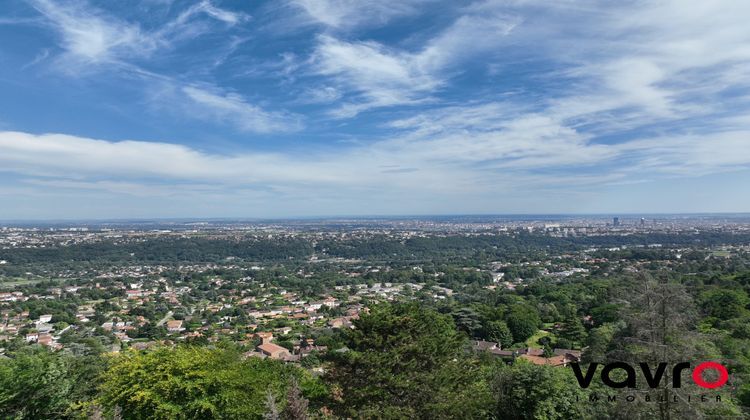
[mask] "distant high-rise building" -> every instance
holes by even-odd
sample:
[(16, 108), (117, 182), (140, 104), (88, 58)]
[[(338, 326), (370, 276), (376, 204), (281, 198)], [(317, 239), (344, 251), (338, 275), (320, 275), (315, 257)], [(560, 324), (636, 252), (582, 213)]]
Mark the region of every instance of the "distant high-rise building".
[(613, 226), (617, 227), (620, 226), (620, 222), (619, 217), (614, 217), (613, 220)]
[(645, 218), (641, 218), (640, 221), (640, 226), (643, 227), (644, 227), (646, 223), (646, 219)]

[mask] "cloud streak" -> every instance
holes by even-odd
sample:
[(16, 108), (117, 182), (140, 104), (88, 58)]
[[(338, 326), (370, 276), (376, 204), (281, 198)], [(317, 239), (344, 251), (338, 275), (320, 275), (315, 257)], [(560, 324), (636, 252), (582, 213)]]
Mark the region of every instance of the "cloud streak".
[(328, 35), (321, 35), (311, 61), (314, 73), (334, 78), (339, 84), (354, 94), (354, 100), (346, 103), (331, 113), (338, 118), (349, 118), (369, 109), (434, 102), (434, 94), (444, 87), (456, 72), (460, 73), (460, 65), (467, 60), (488, 52), (502, 43), (504, 37), (511, 33), (517, 23), (517, 19), (498, 13), (489, 15), (463, 14), (452, 25), (431, 39), (417, 52), (387, 47), (375, 41), (344, 41)]
[(179, 15), (175, 20), (166, 23), (156, 30), (146, 30), (138, 22), (130, 22), (110, 15), (84, 2), (73, 1), (29, 0), (33, 7), (46, 18), (48, 23), (58, 32), (61, 38), (61, 45), (65, 51), (63, 58), (67, 65), (74, 66), (126, 62), (130, 59), (148, 57), (160, 50), (170, 49), (177, 40), (184, 38), (186, 32), (193, 37), (198, 36), (201, 32), (190, 28), (191, 20), (202, 14), (230, 25), (234, 25), (248, 19), (247, 15), (220, 9), (208, 1), (202, 1), (190, 7)]
[(290, 4), (305, 12), (308, 21), (337, 29), (353, 29), (359, 27), (369, 27), (382, 25), (395, 18), (417, 14), (421, 8), (429, 4), (432, 0), (383, 0), (376, 2), (369, 2), (354, 0), (292, 0)]
[(240, 131), (260, 133), (274, 133), (298, 131), (303, 127), (299, 117), (288, 114), (268, 112), (257, 106), (248, 103), (240, 95), (233, 93), (224, 94), (193, 86), (186, 86), (181, 89), (183, 94), (196, 106), (205, 112), (197, 114), (212, 121), (218, 120), (224, 121), (237, 127)]
[[(607, 163), (611, 165), (610, 172), (623, 174), (647, 171), (650, 175), (700, 174), (750, 169), (750, 152), (746, 146), (750, 131), (729, 131), (711, 136), (666, 136), (610, 145), (598, 144), (541, 116), (513, 120), (489, 132), (459, 135), (450, 129), (439, 135), (412, 134), (368, 145), (350, 148), (334, 153), (326, 147), (303, 156), (283, 153), (243, 153), (231, 155), (210, 154), (177, 144), (136, 141), (115, 142), (56, 134), (36, 135), (18, 132), (0, 132), (0, 163), (4, 171), (30, 176), (47, 177), (66, 176), (82, 180), (114, 177), (118, 179), (164, 179), (205, 183), (216, 182), (228, 185), (246, 185), (261, 184), (298, 186), (315, 185), (320, 188), (352, 188), (385, 186), (398, 189), (424, 188), (434, 184), (441, 191), (459, 190), (463, 184), (482, 179), (496, 182), (512, 174), (514, 182), (536, 180), (537, 171), (563, 170), (567, 167), (583, 168)], [(576, 175), (568, 174), (568, 180), (574, 180)], [(582, 180), (589, 174), (581, 173)]]
[(106, 16), (83, 6), (80, 2), (67, 4), (46, 0), (33, 0), (31, 4), (39, 11), (58, 32), (62, 39), (62, 46), (66, 52), (65, 59), (88, 64), (94, 64), (112, 62), (125, 55), (148, 55), (157, 49), (162, 41), (145, 33), (138, 24), (130, 24), (114, 18)]

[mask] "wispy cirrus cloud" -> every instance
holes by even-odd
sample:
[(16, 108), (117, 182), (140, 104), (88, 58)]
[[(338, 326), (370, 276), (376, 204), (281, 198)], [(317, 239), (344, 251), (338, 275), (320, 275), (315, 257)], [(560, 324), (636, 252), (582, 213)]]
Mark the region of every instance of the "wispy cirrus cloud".
[(208, 0), (204, 0), (190, 7), (187, 11), (182, 14), (180, 18), (182, 21), (186, 21), (188, 17), (193, 14), (204, 13), (209, 16), (228, 24), (233, 25), (240, 23), (249, 19), (249, 16), (243, 13), (232, 12), (215, 6)]
[(518, 23), (517, 19), (500, 13), (488, 15), (463, 14), (450, 26), (431, 39), (420, 49), (415, 52), (386, 46), (374, 41), (344, 41), (329, 35), (321, 35), (311, 61), (315, 73), (332, 78), (354, 95), (353, 99), (332, 112), (334, 116), (343, 118), (352, 117), (368, 109), (400, 105), (411, 105), (434, 101), (433, 94), (448, 82), (453, 73), (460, 72), (460, 65), (467, 60), (488, 52), (502, 43), (502, 38), (508, 35)]
[[(534, 78), (551, 89), (542, 96), (516, 93), (494, 101), (445, 106), (435, 105), (391, 122), (389, 126), (405, 131), (412, 148), (422, 148), (446, 159), (472, 159), (477, 162), (493, 162), (482, 165), (507, 170), (552, 170), (556, 175), (564, 172), (633, 175), (646, 174), (652, 178), (702, 175), (748, 170), (748, 119), (725, 117), (750, 110), (750, 97), (746, 95), (728, 95), (727, 92), (747, 92), (750, 88), (750, 79), (739, 76), (750, 60), (747, 47), (750, 33), (740, 17), (748, 7), (731, 1), (694, 7), (682, 7), (679, 2), (626, 2), (609, 8), (595, 2), (560, 2), (550, 7), (547, 3), (531, 1), (489, 1), (475, 4), (471, 9), (485, 13), (500, 12), (519, 17), (519, 23), (507, 37), (508, 51), (519, 55), (519, 49), (539, 52), (521, 54), (522, 61), (543, 60), (548, 71), (538, 71)], [(501, 67), (499, 74), (512, 70), (519, 62), (512, 61)], [(561, 31), (563, 22), (583, 29), (579, 31)], [(704, 16), (715, 16), (722, 25), (706, 20)]]
[[(224, 93), (221, 89), (205, 84), (200, 88), (194, 83), (148, 70), (142, 63), (159, 51), (174, 49), (176, 44), (199, 36), (211, 28), (196, 21), (201, 15), (229, 26), (237, 25), (250, 19), (247, 14), (234, 12), (219, 8), (207, 0), (198, 2), (188, 7), (171, 20), (156, 28), (146, 30), (139, 24), (116, 18), (81, 1), (53, 2), (49, 0), (31, 0), (33, 5), (59, 32), (64, 52), (58, 63), (65, 71), (76, 75), (108, 67), (131, 74), (145, 81), (147, 89), (167, 87), (167, 91), (178, 93), (162, 96), (150, 94), (150, 101), (172, 100), (181, 106), (162, 104), (172, 109), (186, 109), (185, 114), (201, 120), (231, 125), (243, 132), (263, 133), (297, 131), (301, 126), (300, 118), (287, 113), (267, 111), (256, 105), (249, 103), (238, 93)], [(229, 47), (231, 52), (239, 41), (232, 38)], [(32, 62), (36, 63), (49, 56), (49, 50), (45, 54)]]
[(203, 14), (230, 25), (234, 25), (248, 18), (245, 14), (231, 12), (219, 8), (206, 0), (193, 5), (179, 15), (175, 20), (167, 22), (159, 28), (147, 30), (139, 22), (130, 22), (111, 15), (83, 1), (73, 1), (29, 0), (32, 6), (47, 19), (47, 23), (59, 33), (61, 40), (61, 46), (66, 53), (62, 56), (66, 64), (75, 66), (114, 63), (131, 59), (147, 57), (159, 50), (171, 48), (174, 41), (185, 37), (186, 33), (196, 37), (200, 32), (189, 28), (190, 20), (198, 15)]
[(156, 50), (162, 41), (150, 36), (137, 24), (131, 24), (98, 12), (82, 3), (63, 3), (46, 0), (33, 0), (31, 3), (60, 34), (62, 47), (65, 51), (65, 59), (70, 60), (78, 60), (82, 62), (92, 64), (112, 62), (122, 55), (146, 55)]
[(196, 115), (203, 118), (217, 119), (232, 124), (240, 130), (248, 132), (265, 133), (291, 132), (300, 130), (303, 124), (300, 117), (292, 114), (276, 112), (270, 112), (249, 103), (237, 93), (223, 93), (205, 88), (190, 86), (185, 86), (180, 90), (194, 105), (203, 110)]
[(429, 99), (429, 94), (443, 83), (431, 73), (420, 67), (414, 55), (390, 50), (375, 42), (358, 42), (354, 43), (344, 42), (328, 36), (322, 36), (314, 58), (315, 71), (319, 74), (335, 78), (343, 87), (361, 97), (361, 101), (343, 105), (333, 113), (340, 117), (351, 117), (368, 108), (418, 103)]
[(298, 102), (304, 104), (321, 104), (332, 103), (338, 100), (343, 96), (340, 90), (330, 86), (322, 86), (318, 87), (312, 87), (305, 89), (298, 99)]
[(382, 25), (395, 18), (416, 14), (425, 6), (435, 0), (383, 0), (375, 2), (370, 2), (354, 0), (293, 0), (289, 3), (305, 12), (308, 21), (339, 29), (350, 29), (358, 27), (369, 27)]
[[(603, 5), (597, 2), (557, 2), (553, 5), (536, 1), (509, 2), (501, 1), (483, 3), (483, 7), (503, 10), (509, 13), (534, 17), (514, 31), (511, 41), (521, 48), (538, 48), (538, 56), (554, 66), (547, 77), (562, 77), (562, 83), (557, 95), (547, 97), (546, 102), (555, 104), (557, 114), (570, 120), (584, 118), (593, 124), (611, 121), (605, 113), (618, 112), (618, 118), (630, 118), (635, 125), (708, 114), (721, 110), (727, 89), (744, 89), (749, 85), (742, 70), (750, 59), (750, 32), (744, 24), (744, 15), (750, 12), (748, 4), (732, 0), (686, 5), (682, 1), (623, 1), (615, 5)], [(580, 28), (576, 31), (562, 31), (563, 24)]]

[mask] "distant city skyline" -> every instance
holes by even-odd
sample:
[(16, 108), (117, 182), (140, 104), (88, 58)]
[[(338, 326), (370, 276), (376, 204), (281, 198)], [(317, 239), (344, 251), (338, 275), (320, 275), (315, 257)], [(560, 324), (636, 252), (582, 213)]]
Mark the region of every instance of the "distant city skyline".
[(8, 0), (0, 5), (0, 220), (204, 218), (260, 218), (486, 214), (601, 214), (625, 218), (632, 213), (750, 213), (750, 126), (750, 3), (741, 1), (562, 1), (310, 0), (289, 0), (260, 2), (143, 0), (125, 3), (84, 0)]
[[(588, 224), (600, 226), (643, 226), (657, 224), (688, 223), (693, 225), (723, 223), (750, 223), (750, 213), (728, 213), (622, 213), (617, 216), (613, 213), (591, 214), (576, 213), (566, 214), (472, 214), (368, 215), (343, 215), (280, 217), (209, 217), (135, 218), (101, 218), (79, 219), (70, 218), (46, 219), (0, 219), (0, 229), (22, 226), (27, 227), (47, 227), (138, 226), (207, 226), (211, 225), (224, 226), (252, 224), (266, 225), (309, 224), (320, 223), (324, 224), (337, 223), (371, 223), (380, 222), (399, 223), (403, 222), (474, 223), (514, 224), (519, 223), (553, 223), (567, 225), (571, 223), (575, 225)], [(614, 225), (614, 218), (618, 219), (618, 225)]]

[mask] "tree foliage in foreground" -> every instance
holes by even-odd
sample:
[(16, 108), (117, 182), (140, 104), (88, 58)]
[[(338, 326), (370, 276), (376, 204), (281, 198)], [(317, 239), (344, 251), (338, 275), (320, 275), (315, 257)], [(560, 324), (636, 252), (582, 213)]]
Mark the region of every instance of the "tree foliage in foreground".
[(497, 418), (512, 419), (537, 419), (554, 420), (595, 418), (595, 409), (602, 409), (587, 403), (588, 393), (580, 388), (572, 372), (567, 369), (558, 369), (545, 366), (537, 366), (522, 361), (510, 367), (504, 367), (496, 371), (492, 378), (491, 385), (495, 398)]
[(302, 389), (310, 395), (317, 396), (325, 391), (298, 368), (275, 361), (252, 358), (243, 359), (237, 351), (196, 347), (181, 347), (176, 349), (160, 349), (150, 352), (129, 352), (115, 356), (103, 379), (101, 400), (107, 408), (120, 407), (124, 418), (170, 418), (174, 419), (211, 418), (242, 419), (261, 418), (266, 411), (266, 401), (269, 391), (276, 396), (276, 401), (283, 401), (287, 385), (292, 378), (300, 381)]
[(0, 364), (0, 415), (4, 418), (58, 418), (64, 416), (70, 408), (69, 394), (75, 385), (72, 378), (68, 376), (72, 359), (65, 357), (58, 357), (42, 349), (27, 348), (17, 354), (15, 358)]
[(75, 356), (69, 352), (52, 352), (40, 347), (26, 347), (14, 353), (12, 358), (0, 359), (0, 418), (32, 419), (49, 418), (71, 418), (80, 417), (85, 406), (97, 396), (98, 377), (104, 368), (105, 362), (100, 356), (89, 354)]
[(452, 318), (415, 304), (386, 305), (378, 305), (354, 323), (357, 328), (346, 333), (346, 344), (349, 351), (337, 355), (329, 378), (342, 394), (337, 406), (340, 415), (370, 418), (483, 418), (487, 416), (489, 394), (484, 382), (480, 380), (481, 368), (477, 361), (466, 354), (466, 337), (457, 330)]

